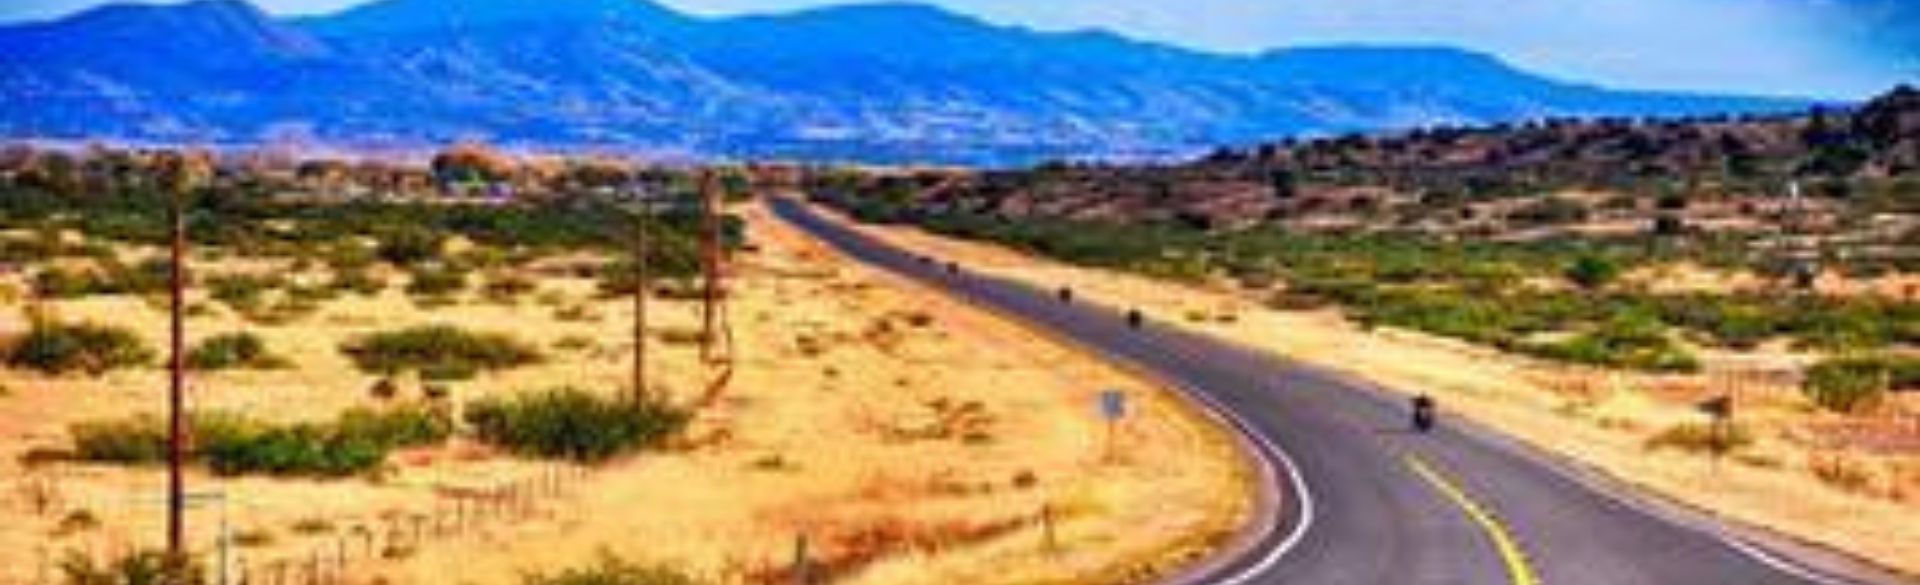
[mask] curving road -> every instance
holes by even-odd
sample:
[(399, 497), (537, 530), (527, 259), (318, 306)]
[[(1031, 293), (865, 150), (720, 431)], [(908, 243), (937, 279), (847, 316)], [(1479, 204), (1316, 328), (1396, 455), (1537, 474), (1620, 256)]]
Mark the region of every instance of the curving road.
[(1431, 436), (1406, 433), (1406, 410), (1399, 400), (1368, 384), (1278, 359), (1225, 342), (1155, 324), (1150, 317), (1136, 330), (1117, 311), (1081, 301), (1063, 302), (1051, 292), (1006, 279), (975, 274), (898, 250), (839, 224), (790, 198), (773, 198), (774, 214), (860, 261), (934, 285), (985, 308), (1021, 320), (1184, 389), (1240, 430), (1270, 476), (1268, 520), (1214, 562), (1172, 580), (1178, 583), (1353, 585), (1824, 585), (1897, 582), (1846, 564), (1851, 580), (1832, 577), (1783, 558), (1698, 515), (1648, 501), (1482, 429), (1448, 421)]

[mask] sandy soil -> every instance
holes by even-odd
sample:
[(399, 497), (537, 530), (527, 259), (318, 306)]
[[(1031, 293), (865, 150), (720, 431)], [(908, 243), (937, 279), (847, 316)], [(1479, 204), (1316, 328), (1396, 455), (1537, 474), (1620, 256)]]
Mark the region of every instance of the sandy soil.
[[(328, 569), (344, 553), (353, 582), (513, 584), (524, 573), (583, 564), (606, 552), (643, 562), (669, 562), (718, 583), (779, 580), (803, 535), (813, 559), (840, 581), (866, 584), (1127, 582), (1189, 560), (1228, 538), (1249, 511), (1248, 471), (1225, 432), (1155, 387), (1025, 330), (834, 256), (755, 211), (750, 226), (761, 250), (741, 257), (730, 313), (739, 346), (730, 384), (710, 394), (717, 375), (678, 334), (697, 326), (692, 305), (657, 302), (654, 376), (678, 403), (707, 403), (684, 446), (589, 470), (513, 460), (464, 444), (398, 455), (394, 471), (380, 478), (326, 481), (190, 478), (195, 489), (223, 489), (233, 497), (228, 520), (242, 539), (236, 563), (259, 579), (299, 578), (311, 563)], [(592, 299), (592, 282), (546, 278), (539, 292), (509, 306), (476, 299), (429, 311), (392, 291), (377, 299), (344, 298), (287, 327), (249, 326), (223, 311), (191, 322), (195, 337), (245, 328), (264, 336), (273, 351), (296, 359), (295, 370), (211, 374), (193, 380), (195, 406), (284, 420), (328, 418), (343, 408), (371, 405), (371, 378), (355, 371), (336, 346), (361, 332), (434, 322), (508, 333), (547, 349), (548, 363), (453, 385), (456, 399), (569, 385), (615, 392), (627, 380), (629, 302)], [(159, 412), (165, 379), (151, 368), (89, 380), (0, 371), (0, 488), (0, 583), (33, 583), (51, 561), (73, 552), (98, 556), (159, 544), (161, 472), (60, 464), (28, 472), (18, 458), (31, 449), (64, 446), (72, 422)], [(164, 315), (137, 298), (58, 302), (58, 315), (134, 326), (159, 348)], [(1096, 417), (1095, 396), (1106, 387), (1126, 390), (1135, 407), (1116, 435), (1119, 457), (1107, 459), (1106, 426)], [(209, 551), (221, 516), (211, 506), (192, 513), (193, 539)], [(508, 489), (528, 504), (483, 503), (472, 495)], [(15, 304), (0, 327), (14, 332), (25, 327)], [(559, 318), (565, 307), (584, 307), (589, 318)], [(1052, 517), (1052, 547), (1040, 517)], [(82, 511), (99, 525), (72, 521)], [(468, 528), (451, 529), (457, 513)]]
[[(1069, 286), (1088, 299), (1140, 308), (1158, 318), (1371, 380), (1400, 391), (1423, 391), (1435, 395), (1445, 408), (1678, 502), (1802, 540), (1823, 544), (1910, 574), (1920, 574), (1920, 424), (1920, 399), (1908, 395), (1867, 416), (1841, 416), (1816, 412), (1792, 385), (1790, 369), (1804, 357), (1777, 351), (1755, 356), (1708, 356), (1708, 374), (1682, 377), (1644, 376), (1546, 364), (1460, 343), (1400, 330), (1360, 331), (1334, 311), (1293, 312), (1268, 309), (1246, 294), (1223, 287), (1197, 287), (1052, 262), (995, 245), (943, 237), (907, 227), (862, 226), (864, 231), (921, 253), (961, 262), (965, 267), (1049, 286)], [(1704, 423), (1695, 403), (1728, 392), (1735, 394), (1743, 426), (1755, 436), (1755, 444), (1717, 467), (1703, 454), (1648, 447), (1650, 438), (1677, 425)]]

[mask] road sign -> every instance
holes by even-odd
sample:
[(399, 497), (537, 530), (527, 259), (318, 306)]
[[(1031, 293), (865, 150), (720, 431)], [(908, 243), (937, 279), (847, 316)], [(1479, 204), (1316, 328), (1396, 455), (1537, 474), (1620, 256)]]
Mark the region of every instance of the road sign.
[(1116, 421), (1125, 417), (1126, 413), (1126, 394), (1119, 390), (1106, 390), (1101, 393), (1099, 399), (1100, 410), (1102, 417), (1109, 421)]
[(1727, 396), (1720, 396), (1700, 403), (1696, 406), (1699, 411), (1716, 419), (1725, 419), (1731, 417), (1733, 408), (1731, 397)]
[(1116, 389), (1109, 389), (1101, 392), (1099, 396), (1099, 409), (1102, 419), (1106, 422), (1105, 459), (1110, 462), (1115, 460), (1117, 455), (1116, 436), (1116, 428), (1127, 413), (1126, 395), (1123, 391)]

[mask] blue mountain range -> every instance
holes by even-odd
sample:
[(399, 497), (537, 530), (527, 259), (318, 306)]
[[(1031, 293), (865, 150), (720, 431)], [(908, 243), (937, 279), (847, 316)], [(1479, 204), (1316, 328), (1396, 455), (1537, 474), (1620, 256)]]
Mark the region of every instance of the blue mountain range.
[(53, 21), (0, 27), (0, 135), (8, 138), (95, 139), (241, 144), (300, 139), (346, 146), (408, 147), (468, 138), (539, 147), (677, 153), (706, 157), (1017, 164), (1048, 158), (1161, 156), (1284, 136), (1378, 130), (1440, 124), (1481, 124), (1548, 117), (1665, 116), (1793, 110), (1808, 105), (1797, 100), (1612, 90), (1531, 75), (1488, 55), (1441, 47), (1332, 46), (1230, 56), (1144, 42), (1101, 31), (1047, 32), (1000, 26), (926, 6), (898, 4), (848, 6), (763, 16), (700, 19), (640, 0), (384, 0), (323, 17), (277, 19), (240, 0), (198, 0), (181, 5), (111, 5)]

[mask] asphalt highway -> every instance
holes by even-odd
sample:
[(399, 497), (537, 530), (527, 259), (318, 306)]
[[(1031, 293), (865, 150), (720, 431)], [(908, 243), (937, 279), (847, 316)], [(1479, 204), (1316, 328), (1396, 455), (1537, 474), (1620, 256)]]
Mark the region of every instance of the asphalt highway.
[(774, 214), (858, 261), (936, 286), (957, 297), (1086, 348), (1184, 391), (1240, 431), (1269, 481), (1265, 515), (1240, 544), (1173, 582), (1198, 584), (1415, 585), (1825, 585), (1890, 582), (1849, 573), (1850, 581), (1818, 570), (1700, 515), (1657, 503), (1481, 428), (1441, 416), (1441, 426), (1431, 434), (1411, 433), (1406, 400), (1370, 384), (1185, 331), (1145, 314), (1136, 329), (1122, 312), (1082, 297), (1065, 301), (1052, 289), (985, 275), (888, 246), (788, 198), (772, 198)]

